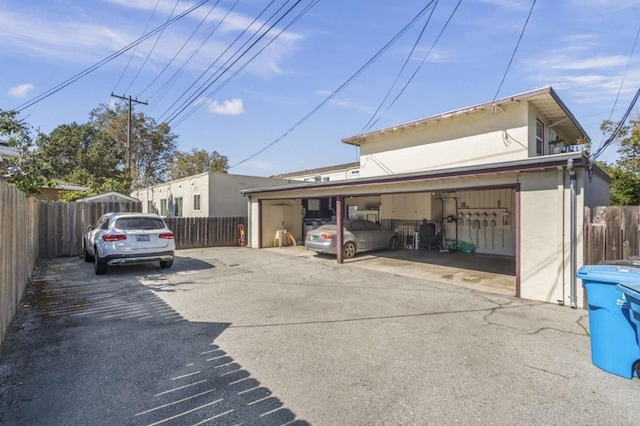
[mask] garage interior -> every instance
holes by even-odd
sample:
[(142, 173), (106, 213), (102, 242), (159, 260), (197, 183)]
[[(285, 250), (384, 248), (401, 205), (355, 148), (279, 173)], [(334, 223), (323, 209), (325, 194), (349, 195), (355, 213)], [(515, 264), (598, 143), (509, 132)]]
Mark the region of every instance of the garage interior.
[[(492, 187), (479, 189), (460, 189), (358, 196), (343, 196), (343, 217), (364, 219), (380, 223), (386, 229), (397, 230), (401, 239), (401, 250), (366, 253), (366, 259), (373, 257), (395, 270), (430, 267), (457, 268), (481, 274), (467, 274), (465, 280), (472, 284), (482, 278), (482, 273), (503, 275), (505, 279), (501, 279), (498, 286), (508, 289), (511, 294), (516, 294), (516, 260), (515, 189), (511, 187)], [(300, 245), (304, 245), (305, 233), (335, 219), (336, 197), (317, 198), (268, 200), (261, 200), (261, 247), (270, 247), (288, 244), (276, 240), (273, 236), (286, 229)], [(423, 219), (434, 225), (439, 245), (428, 248), (420, 248), (418, 231)], [(364, 256), (360, 255), (349, 261), (357, 261)], [(443, 269), (440, 275), (451, 275)]]

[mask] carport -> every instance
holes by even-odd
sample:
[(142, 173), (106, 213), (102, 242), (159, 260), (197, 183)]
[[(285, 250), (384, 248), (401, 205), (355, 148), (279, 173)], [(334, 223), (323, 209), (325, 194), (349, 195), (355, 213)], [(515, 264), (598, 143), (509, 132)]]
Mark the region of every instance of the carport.
[[(340, 231), (343, 218), (353, 211), (352, 206), (371, 208), (371, 200), (380, 200), (379, 211), (380, 222), (387, 229), (418, 225), (423, 217), (431, 221), (440, 221), (446, 242), (472, 242), (479, 254), (511, 257), (515, 266), (515, 296), (564, 304), (571, 274), (568, 256), (572, 239), (568, 231), (571, 220), (569, 208), (570, 195), (566, 168), (568, 159), (572, 159), (579, 174), (579, 181), (582, 186), (585, 176), (582, 168), (586, 163), (581, 153), (569, 153), (564, 155), (531, 158), (509, 162), (355, 179), (344, 181), (291, 184), (277, 187), (245, 190), (242, 194), (249, 198), (249, 244), (255, 248), (273, 247), (273, 236), (280, 230), (288, 230), (300, 241), (304, 233), (302, 199), (334, 198), (335, 202), (336, 220)], [(405, 251), (407, 261), (416, 256), (415, 252)], [(579, 188), (577, 196), (583, 204), (583, 191)], [(574, 239), (576, 250), (581, 250), (581, 242)], [(338, 246), (343, 245), (340, 232), (337, 239)], [(342, 264), (343, 260), (339, 251), (337, 262)], [(523, 291), (523, 276), (528, 281)], [(527, 256), (523, 265), (523, 252)], [(523, 197), (527, 205), (523, 209)]]

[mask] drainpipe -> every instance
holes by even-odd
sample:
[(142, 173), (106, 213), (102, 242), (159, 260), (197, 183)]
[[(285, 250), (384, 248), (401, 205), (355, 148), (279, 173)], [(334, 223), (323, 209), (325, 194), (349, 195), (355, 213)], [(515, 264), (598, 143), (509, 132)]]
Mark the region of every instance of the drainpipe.
[(576, 172), (572, 159), (567, 160), (567, 169), (570, 179), (570, 306), (573, 310), (577, 308), (577, 299), (576, 295), (577, 289), (576, 266), (576, 181), (577, 183)]
[(336, 222), (337, 232), (336, 239), (337, 263), (342, 265), (343, 261), (343, 255), (344, 251), (343, 246), (344, 239), (343, 228), (343, 206), (344, 196), (336, 196), (336, 209), (335, 207), (336, 214)]

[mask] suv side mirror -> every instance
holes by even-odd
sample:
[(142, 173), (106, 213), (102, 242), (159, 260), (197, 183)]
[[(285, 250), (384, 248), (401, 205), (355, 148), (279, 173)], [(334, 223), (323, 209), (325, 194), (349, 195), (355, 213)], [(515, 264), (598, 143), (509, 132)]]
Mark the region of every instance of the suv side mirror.
[(93, 225), (89, 225), (87, 228), (87, 231), (90, 231), (94, 229), (94, 226)]

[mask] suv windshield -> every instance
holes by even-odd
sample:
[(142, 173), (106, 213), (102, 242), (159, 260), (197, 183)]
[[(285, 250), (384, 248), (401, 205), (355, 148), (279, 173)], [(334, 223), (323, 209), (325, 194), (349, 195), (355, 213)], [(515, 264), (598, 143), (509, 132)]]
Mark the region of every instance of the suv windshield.
[(116, 220), (114, 226), (116, 229), (125, 230), (146, 230), (163, 229), (165, 225), (161, 218), (143, 218), (133, 217), (131, 218), (121, 218)]

